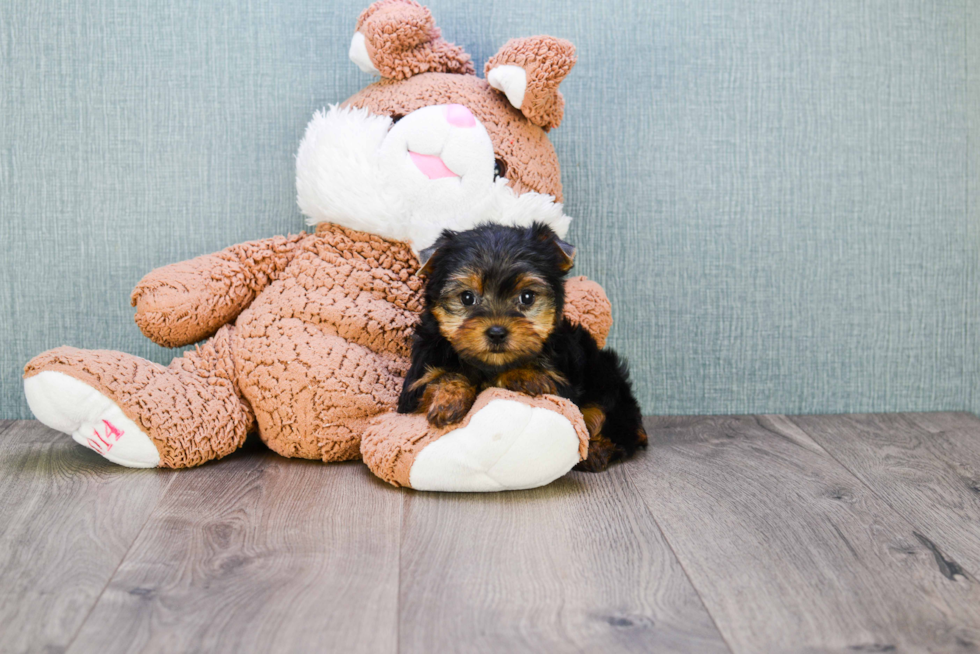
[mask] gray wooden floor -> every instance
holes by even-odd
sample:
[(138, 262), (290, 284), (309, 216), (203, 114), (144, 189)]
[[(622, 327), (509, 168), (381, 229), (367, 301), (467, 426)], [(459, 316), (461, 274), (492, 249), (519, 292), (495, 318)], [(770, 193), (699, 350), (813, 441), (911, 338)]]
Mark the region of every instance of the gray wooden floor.
[(279, 458), (255, 444), (222, 461), (189, 471), (142, 471), (119, 468), (35, 422), (0, 422), (0, 651), (159, 652), (581, 652), (978, 651), (980, 640), (980, 420), (969, 414), (897, 414), (860, 416), (652, 418), (646, 421), (652, 444), (639, 458), (597, 476), (575, 473), (542, 490), (488, 495), (432, 494), (393, 489), (373, 478), (361, 463), (330, 465)]

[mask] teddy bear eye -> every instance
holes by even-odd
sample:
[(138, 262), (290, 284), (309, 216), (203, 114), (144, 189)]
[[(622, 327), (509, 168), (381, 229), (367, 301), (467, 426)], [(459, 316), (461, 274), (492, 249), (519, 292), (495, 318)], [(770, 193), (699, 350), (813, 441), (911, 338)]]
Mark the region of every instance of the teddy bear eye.
[(506, 177), (507, 167), (504, 161), (499, 158), (495, 158), (494, 177), (495, 180), (502, 177)]
[(520, 294), (519, 299), (520, 304), (524, 306), (530, 306), (534, 301), (536, 297), (534, 291), (525, 290)]
[(476, 298), (474, 294), (470, 291), (465, 291), (460, 294), (460, 299), (461, 303), (465, 306), (472, 306), (475, 302)]

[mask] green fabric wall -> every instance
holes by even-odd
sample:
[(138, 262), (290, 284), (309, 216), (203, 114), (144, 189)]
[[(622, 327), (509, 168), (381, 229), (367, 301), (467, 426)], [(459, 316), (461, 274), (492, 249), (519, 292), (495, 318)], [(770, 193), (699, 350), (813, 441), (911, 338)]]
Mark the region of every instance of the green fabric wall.
[[(980, 409), (980, 265), (980, 166), (980, 6), (976, 2), (755, 0), (557, 1), (502, 0), (476, 3), (433, 0), (430, 5), (447, 38), (466, 46), (481, 65), (509, 37), (543, 33), (570, 38), (579, 48), (579, 64), (563, 85), (567, 120), (552, 136), (564, 168), (567, 212), (576, 218), (569, 239), (579, 246), (578, 272), (601, 281), (613, 301), (616, 323), (609, 343), (631, 359), (639, 397), (647, 413), (814, 412)], [(354, 21), (367, 0), (185, 0), (173, 2), (90, 0), (4, 0), (0, 16), (0, 418), (29, 418), (20, 383), (20, 369), (31, 356), (56, 345), (120, 349), (166, 363), (173, 354), (148, 342), (133, 324), (128, 292), (149, 269), (247, 240), (303, 229), (293, 187), (293, 154), (312, 111), (349, 96), (369, 81), (346, 58)]]

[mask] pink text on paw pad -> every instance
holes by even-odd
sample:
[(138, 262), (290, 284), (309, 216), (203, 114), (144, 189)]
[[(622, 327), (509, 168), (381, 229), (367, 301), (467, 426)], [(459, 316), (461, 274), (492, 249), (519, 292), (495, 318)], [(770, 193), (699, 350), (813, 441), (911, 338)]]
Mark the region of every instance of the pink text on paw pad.
[(101, 435), (97, 428), (93, 428), (93, 438), (88, 438), (87, 443), (90, 448), (101, 454), (105, 454), (112, 449), (113, 445), (125, 434), (120, 430), (107, 420), (103, 419), (105, 430)]

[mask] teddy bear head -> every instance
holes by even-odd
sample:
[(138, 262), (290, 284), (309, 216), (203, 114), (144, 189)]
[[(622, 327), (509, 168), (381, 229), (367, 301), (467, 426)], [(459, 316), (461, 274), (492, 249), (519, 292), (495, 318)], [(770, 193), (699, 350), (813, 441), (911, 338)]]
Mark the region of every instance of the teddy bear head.
[(328, 222), (410, 243), (417, 253), (432, 244), (444, 229), (463, 230), (482, 222), (518, 225), (539, 221), (548, 224), (563, 237), (571, 219), (563, 213), (560, 168), (547, 132), (561, 123), (564, 103), (557, 86), (575, 64), (574, 47), (566, 41), (546, 36), (510, 40), (485, 66), (485, 80), (477, 77), (470, 57), (461, 48), (442, 39), (428, 9), (411, 0), (379, 0), (361, 14), (350, 46), (350, 58), (360, 69), (382, 77), (341, 104), (314, 114), (297, 154), (297, 188), (299, 205), (311, 224)]

